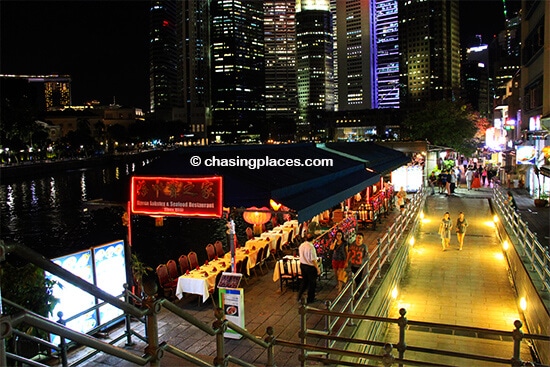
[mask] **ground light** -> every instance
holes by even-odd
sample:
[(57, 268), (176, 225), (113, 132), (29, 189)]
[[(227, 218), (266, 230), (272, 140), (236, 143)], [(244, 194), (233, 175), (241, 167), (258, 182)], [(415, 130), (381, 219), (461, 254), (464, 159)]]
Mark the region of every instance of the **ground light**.
[(497, 215), (494, 215), (493, 217), (493, 221), (495, 224), (499, 222), (499, 219)]
[(391, 293), (391, 297), (395, 300), (396, 298), (397, 300), (398, 292), (397, 286), (395, 286), (392, 291)]
[(520, 302), (519, 300), (519, 305), (522, 311), (525, 311), (527, 307), (527, 302), (525, 298), (526, 297), (521, 297)]
[(409, 239), (409, 243), (411, 247), (414, 246), (415, 241), (414, 237), (412, 237)]
[(502, 244), (502, 246), (503, 250), (507, 251), (509, 248), (509, 244), (507, 240), (505, 240)]

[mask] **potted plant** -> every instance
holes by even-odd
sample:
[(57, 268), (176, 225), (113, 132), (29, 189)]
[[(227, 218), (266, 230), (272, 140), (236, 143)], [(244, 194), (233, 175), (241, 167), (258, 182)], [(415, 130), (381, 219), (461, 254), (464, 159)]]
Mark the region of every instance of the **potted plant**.
[(535, 172), (537, 178), (538, 188), (534, 190), (536, 194), (538, 194), (536, 198), (534, 199), (534, 203), (536, 207), (545, 207), (548, 203), (549, 196), (547, 192), (543, 191), (540, 181), (540, 171), (538, 167), (539, 166), (534, 165), (534, 174)]
[(140, 297), (142, 296), (143, 292), (143, 277), (147, 275), (151, 271), (153, 271), (153, 268), (147, 265), (139, 259), (135, 253), (131, 253), (131, 269), (133, 277), (134, 283), (134, 293)]

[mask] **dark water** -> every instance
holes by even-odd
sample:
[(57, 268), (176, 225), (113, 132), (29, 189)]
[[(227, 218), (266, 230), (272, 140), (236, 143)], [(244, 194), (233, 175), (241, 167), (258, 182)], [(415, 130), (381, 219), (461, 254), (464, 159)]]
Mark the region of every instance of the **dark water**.
[[(26, 245), (48, 258), (54, 258), (105, 243), (127, 238), (127, 228), (122, 225), (122, 218), (129, 196), (129, 177), (147, 161), (138, 161), (132, 164), (121, 164), (108, 167), (68, 171), (21, 181), (0, 185), (1, 224), (0, 235), (5, 242), (16, 242)], [(202, 262), (206, 257), (204, 246), (217, 240), (221, 240), (227, 248), (226, 227), (225, 220), (165, 218), (163, 227), (156, 227), (154, 218), (133, 215), (132, 220), (132, 252), (137, 254), (141, 260), (153, 267), (171, 258), (176, 259), (182, 254), (194, 250)], [(236, 218), (237, 232), (244, 234), (244, 222)], [(108, 201), (110, 205), (90, 205), (93, 200)]]

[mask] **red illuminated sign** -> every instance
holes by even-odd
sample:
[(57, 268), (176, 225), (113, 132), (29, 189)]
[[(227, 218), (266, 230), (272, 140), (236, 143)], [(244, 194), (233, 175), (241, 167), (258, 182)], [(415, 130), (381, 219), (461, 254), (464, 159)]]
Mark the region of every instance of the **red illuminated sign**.
[(221, 217), (223, 208), (222, 203), (222, 179), (219, 175), (210, 177), (132, 177), (131, 186), (131, 213), (140, 214), (170, 216), (197, 217)]

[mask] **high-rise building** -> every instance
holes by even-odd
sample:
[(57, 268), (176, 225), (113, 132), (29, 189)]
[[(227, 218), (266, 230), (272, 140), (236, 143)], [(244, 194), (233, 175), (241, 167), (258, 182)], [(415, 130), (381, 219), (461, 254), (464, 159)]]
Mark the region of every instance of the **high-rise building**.
[(309, 139), (311, 135), (322, 136), (326, 134), (326, 128), (322, 116), (327, 111), (333, 111), (335, 102), (333, 74), (333, 31), (329, 0), (296, 0), (296, 57), (298, 104), (298, 114), (297, 133), (300, 139)]
[(212, 124), (210, 82), (210, 46), (209, 1), (199, 0), (192, 0), (188, 1), (180, 1), (181, 7), (181, 28), (182, 32), (181, 41), (181, 67), (179, 71), (179, 79), (181, 84), (185, 119), (189, 126), (189, 135), (186, 140), (203, 145), (208, 144), (208, 127)]
[(400, 62), (400, 105), (407, 110), (414, 110), (419, 108), (428, 101), (457, 98), (460, 87), (460, 53), (459, 30), (459, 9), (457, 0), (441, 1), (410, 0), (399, 2), (399, 32)]
[(152, 0), (150, 8), (150, 40), (149, 52), (150, 110), (157, 118), (165, 120), (177, 120), (179, 116), (175, 116), (174, 112), (183, 107), (182, 85), (180, 76), (181, 58), (181, 19), (180, 2), (175, 0)]
[[(44, 85), (44, 94), (45, 98), (46, 110), (50, 111), (60, 109), (66, 106), (71, 106), (71, 78), (68, 76), (50, 76), (43, 79)], [(30, 79), (29, 81), (34, 81)]]
[(466, 102), (470, 104), (474, 110), (479, 111), (481, 117), (490, 117), (492, 111), (492, 107), (489, 85), (489, 50), (486, 44), (467, 48), (465, 59), (462, 66), (462, 83), (463, 91), (462, 96)]
[(375, 91), (374, 59), (373, 44), (374, 34), (372, 18), (372, 0), (336, 0), (334, 9), (335, 15), (335, 51), (336, 63), (335, 72), (337, 80), (337, 86), (338, 110), (344, 111), (365, 109), (374, 107)]
[(265, 130), (265, 111), (264, 92), (265, 88), (264, 65), (265, 60), (264, 51), (263, 0), (212, 0), (211, 5), (211, 45), (212, 74), (211, 78), (212, 92), (212, 112), (213, 120), (210, 136), (213, 142), (220, 142), (229, 143), (250, 138), (255, 139)]
[(399, 108), (399, 37), (398, 0), (374, 0), (374, 7), (375, 21), (373, 22), (375, 27), (375, 48), (376, 52), (375, 65), (375, 78), (376, 96), (373, 107), (378, 108)]
[(297, 103), (296, 84), (296, 39), (295, 0), (264, 0), (264, 32), (265, 54), (265, 92), (266, 118), (268, 122), (274, 125), (270, 132), (277, 133), (275, 138), (282, 138), (282, 132), (281, 125), (295, 127)]

